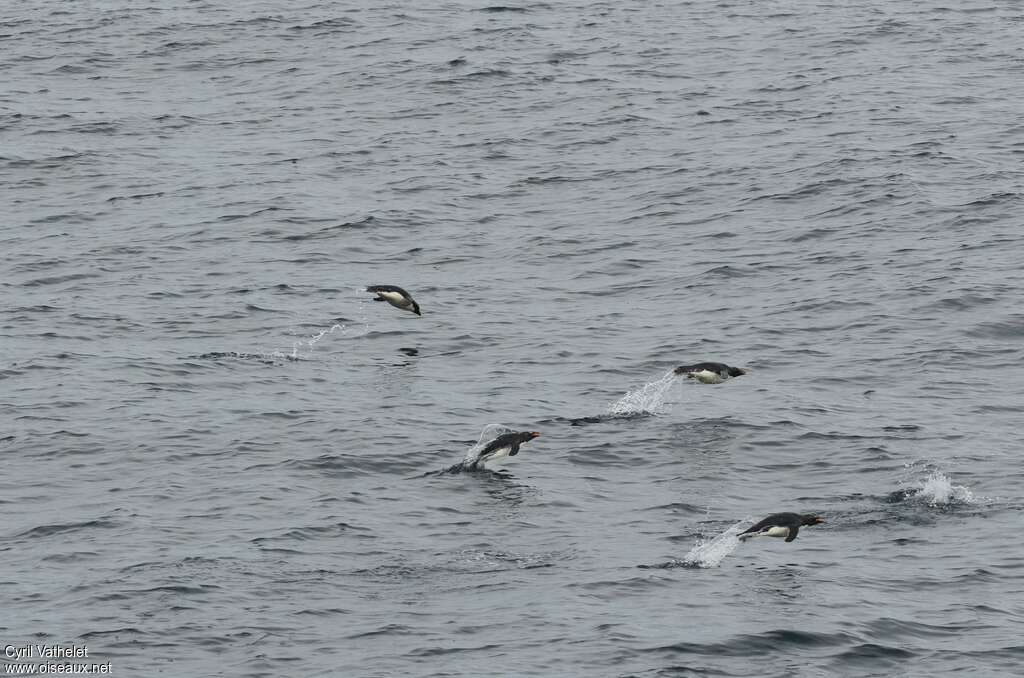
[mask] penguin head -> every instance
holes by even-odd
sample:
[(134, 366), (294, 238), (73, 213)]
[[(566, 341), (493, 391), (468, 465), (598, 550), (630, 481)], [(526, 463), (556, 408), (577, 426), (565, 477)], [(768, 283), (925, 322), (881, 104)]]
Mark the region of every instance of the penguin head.
[(420, 308), (417, 302), (413, 301), (411, 303), (412, 308), (411, 309), (416, 315), (421, 316)]
[(815, 525), (820, 524), (826, 521), (822, 518), (812, 514), (806, 514), (801, 516), (802, 520), (802, 525), (807, 526)]
[(747, 372), (745, 369), (737, 367), (730, 367), (728, 371), (730, 377), (735, 377), (747, 374)]

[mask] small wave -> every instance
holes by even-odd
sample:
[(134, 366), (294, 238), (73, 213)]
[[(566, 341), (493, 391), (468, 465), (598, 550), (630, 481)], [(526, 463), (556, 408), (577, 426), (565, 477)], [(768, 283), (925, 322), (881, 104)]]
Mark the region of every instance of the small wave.
[[(398, 624), (386, 624), (369, 630), (357, 632), (344, 638), (347, 640), (354, 640), (376, 636), (411, 635), (427, 635), (413, 627), (405, 626)], [(323, 613), (311, 611), (305, 611), (305, 613), (318, 615)]]
[[(363, 219), (355, 221), (341, 223), (321, 228), (315, 231), (303, 233), (290, 233), (279, 237), (283, 240), (292, 241), (299, 241), (323, 239), (331, 239), (344, 236), (354, 229), (362, 229), (378, 225), (373, 216), (368, 216)], [(279, 235), (276, 231), (272, 232), (267, 232), (266, 235)]]
[(134, 637), (137, 636), (144, 636), (149, 635), (149, 633), (134, 627), (122, 627), (120, 628), (91, 631), (86, 631), (78, 635), (79, 638), (88, 640), (89, 639), (111, 636), (120, 640), (120, 636), (134, 636), (130, 639), (122, 640), (123, 644), (128, 644), (138, 642)]
[(36, 537), (42, 537), (71, 532), (91, 528), (109, 528), (118, 526), (117, 522), (108, 518), (101, 518), (93, 520), (58, 524), (51, 524), (35, 527), (16, 535), (17, 538)]
[(328, 19), (322, 20), (309, 24), (304, 24), (291, 26), (288, 30), (297, 31), (301, 31), (313, 29), (322, 30), (336, 28), (347, 28), (357, 24), (356, 20), (346, 17), (335, 17)]
[(326, 525), (322, 525), (299, 527), (291, 529), (279, 535), (252, 538), (249, 542), (258, 545), (278, 541), (304, 541), (335, 537), (343, 535), (352, 536), (359, 538), (372, 539), (376, 538), (368, 528), (344, 522), (339, 522)]
[(753, 517), (748, 517), (736, 523), (720, 534), (710, 540), (700, 539), (697, 543), (683, 558), (679, 563), (684, 566), (703, 568), (716, 567), (739, 546), (740, 542), (738, 535), (742, 532), (753, 522)]
[(664, 408), (671, 389), (677, 380), (674, 372), (670, 371), (656, 381), (650, 382), (628, 392), (622, 397), (610, 405), (607, 414), (615, 416), (624, 416), (648, 413), (653, 414), (660, 413)]
[(109, 197), (106, 202), (110, 203), (128, 199), (134, 199), (138, 200), (157, 197), (162, 197), (166, 194), (163, 192), (155, 192), (151, 193), (143, 193)]
[(71, 274), (33, 279), (21, 284), (25, 287), (33, 287), (60, 284), (99, 277), (98, 274), (90, 273), (75, 273)]
[(853, 637), (845, 633), (828, 633), (790, 629), (774, 629), (752, 634), (737, 635), (723, 642), (714, 643), (680, 642), (666, 646), (649, 648), (645, 650), (663, 653), (725, 657), (762, 657), (778, 652), (797, 652), (811, 648), (847, 647), (853, 641)]

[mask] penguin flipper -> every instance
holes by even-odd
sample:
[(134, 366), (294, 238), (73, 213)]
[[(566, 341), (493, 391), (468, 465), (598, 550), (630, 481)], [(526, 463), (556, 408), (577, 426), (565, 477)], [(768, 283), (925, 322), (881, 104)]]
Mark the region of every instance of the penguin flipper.
[(792, 526), (790, 530), (789, 534), (784, 541), (787, 542), (791, 542), (796, 539), (799, 531), (799, 526)]
[(520, 448), (520, 444), (518, 443), (513, 443), (510, 449), (509, 456), (514, 456), (518, 454)]
[(373, 301), (379, 302), (383, 302), (386, 301), (383, 297), (379, 296), (373, 298)]

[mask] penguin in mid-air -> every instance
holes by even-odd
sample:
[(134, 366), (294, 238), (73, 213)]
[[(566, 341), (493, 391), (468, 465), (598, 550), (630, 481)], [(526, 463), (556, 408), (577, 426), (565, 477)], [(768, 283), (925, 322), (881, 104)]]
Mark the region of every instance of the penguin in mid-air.
[(765, 536), (774, 537), (785, 537), (785, 542), (790, 542), (796, 539), (800, 526), (811, 526), (826, 522), (821, 517), (811, 514), (800, 514), (787, 512), (774, 514), (757, 523), (738, 535), (741, 542), (753, 537)]
[(701, 362), (695, 364), (682, 366), (675, 368), (674, 372), (677, 376), (685, 374), (688, 378), (695, 379), (705, 384), (718, 384), (732, 377), (740, 376), (747, 373), (745, 369), (729, 366), (723, 363), (713, 362)]
[(371, 285), (366, 288), (366, 291), (377, 294), (373, 301), (384, 301), (397, 308), (409, 311), (417, 315), (421, 315), (420, 308), (417, 303), (407, 291), (400, 287), (392, 285)]
[(482, 448), (474, 457), (466, 459), (462, 464), (462, 470), (476, 470), (485, 469), (502, 464), (510, 457), (518, 454), (521, 445), (540, 436), (540, 432), (510, 432), (498, 436)]

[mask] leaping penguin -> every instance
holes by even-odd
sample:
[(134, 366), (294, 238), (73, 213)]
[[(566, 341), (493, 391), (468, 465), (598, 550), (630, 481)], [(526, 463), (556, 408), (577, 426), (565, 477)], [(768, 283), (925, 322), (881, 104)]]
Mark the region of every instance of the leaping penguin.
[(685, 375), (691, 379), (695, 379), (705, 384), (718, 384), (732, 377), (740, 376), (747, 373), (745, 369), (729, 366), (723, 363), (713, 362), (702, 362), (678, 367), (673, 371), (677, 375)]
[(791, 542), (796, 539), (801, 526), (811, 526), (826, 522), (822, 518), (812, 514), (801, 514), (787, 512), (770, 515), (738, 535), (740, 540), (744, 541), (750, 538), (762, 536), (785, 538), (785, 542)]
[(420, 308), (418, 304), (407, 291), (400, 287), (392, 285), (371, 285), (366, 288), (366, 291), (377, 294), (373, 301), (384, 301), (397, 308), (409, 311), (419, 316), (421, 315)]
[(509, 457), (517, 455), (522, 444), (530, 441), (541, 435), (539, 432), (509, 432), (501, 435), (488, 443), (475, 457), (465, 460), (462, 465), (463, 470), (479, 470), (502, 464)]

